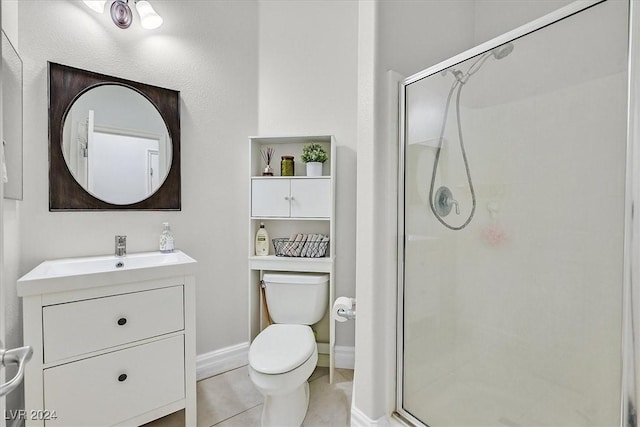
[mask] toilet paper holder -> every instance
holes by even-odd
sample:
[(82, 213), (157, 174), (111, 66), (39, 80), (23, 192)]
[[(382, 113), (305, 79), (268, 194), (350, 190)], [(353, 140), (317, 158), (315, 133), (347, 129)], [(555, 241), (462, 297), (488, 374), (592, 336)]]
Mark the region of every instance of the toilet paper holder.
[(356, 299), (347, 297), (338, 297), (333, 303), (333, 307), (331, 310), (331, 318), (337, 322), (345, 322), (348, 320), (352, 320), (356, 318)]
[(356, 302), (355, 298), (341, 296), (337, 298), (334, 302), (332, 310), (332, 316), (335, 321), (340, 322), (344, 322), (350, 320), (354, 320), (356, 317)]
[(337, 310), (337, 315), (342, 317), (348, 320), (354, 320), (356, 317), (356, 311), (354, 310), (349, 310), (341, 308)]

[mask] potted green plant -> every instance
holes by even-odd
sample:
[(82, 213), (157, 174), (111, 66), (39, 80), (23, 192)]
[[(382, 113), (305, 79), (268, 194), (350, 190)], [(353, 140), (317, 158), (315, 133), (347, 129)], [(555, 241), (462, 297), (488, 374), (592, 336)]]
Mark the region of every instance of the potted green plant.
[(318, 143), (311, 143), (303, 147), (301, 158), (302, 161), (306, 163), (307, 172), (307, 176), (322, 176), (323, 172), (323, 164), (328, 158), (326, 150)]

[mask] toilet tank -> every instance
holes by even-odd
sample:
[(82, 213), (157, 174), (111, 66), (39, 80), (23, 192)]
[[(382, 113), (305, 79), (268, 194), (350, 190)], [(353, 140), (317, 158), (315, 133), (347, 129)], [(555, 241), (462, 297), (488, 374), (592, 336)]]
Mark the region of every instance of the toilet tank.
[(270, 315), (274, 323), (312, 325), (322, 319), (328, 307), (328, 293), (329, 275), (313, 273), (286, 273), (264, 273), (263, 278), (267, 305)]

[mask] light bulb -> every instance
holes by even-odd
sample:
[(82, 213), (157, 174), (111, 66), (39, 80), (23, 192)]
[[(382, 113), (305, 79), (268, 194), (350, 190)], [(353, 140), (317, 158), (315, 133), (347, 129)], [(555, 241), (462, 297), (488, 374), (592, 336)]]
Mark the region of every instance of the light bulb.
[(163, 21), (162, 17), (156, 13), (150, 3), (146, 0), (140, 0), (136, 2), (136, 7), (141, 19), (141, 26), (146, 29), (153, 29), (157, 28), (162, 25)]
[(87, 6), (93, 10), (98, 13), (102, 13), (104, 12), (106, 0), (84, 0), (84, 2)]

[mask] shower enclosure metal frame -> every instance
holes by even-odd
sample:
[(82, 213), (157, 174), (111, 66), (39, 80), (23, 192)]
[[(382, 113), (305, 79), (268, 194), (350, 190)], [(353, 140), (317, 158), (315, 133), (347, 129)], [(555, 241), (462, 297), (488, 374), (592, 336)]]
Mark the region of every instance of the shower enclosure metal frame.
[[(622, 364), (620, 413), (621, 427), (638, 427), (638, 397), (640, 393), (640, 385), (637, 378), (637, 359), (640, 354), (640, 343), (634, 338), (640, 329), (640, 218), (635, 213), (640, 207), (640, 116), (640, 55), (633, 52), (640, 50), (640, 2), (636, 0), (627, 0), (629, 4), (627, 67), (628, 76), (625, 198), (623, 279), (622, 290)], [(546, 27), (603, 2), (612, 0), (586, 0), (578, 1), (448, 59), (401, 81), (399, 87), (399, 131), (398, 188), (397, 261), (398, 270), (396, 368), (396, 415), (413, 424), (419, 426), (424, 424), (403, 409), (403, 373), (404, 265), (405, 260), (404, 211), (406, 120), (405, 101), (406, 87), (426, 77), (443, 71), (457, 64)]]

